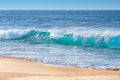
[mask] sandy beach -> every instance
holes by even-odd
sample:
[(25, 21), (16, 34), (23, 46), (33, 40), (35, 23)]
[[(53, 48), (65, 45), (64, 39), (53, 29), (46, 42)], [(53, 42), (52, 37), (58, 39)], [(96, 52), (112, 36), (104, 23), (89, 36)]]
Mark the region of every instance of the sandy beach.
[(4, 57), (0, 57), (0, 80), (120, 80), (120, 71), (118, 70), (119, 71), (107, 70), (100, 70), (86, 69), (76, 68), (66, 67), (56, 66), (45, 64), (40, 64), (33, 61), (26, 60), (13, 58)]

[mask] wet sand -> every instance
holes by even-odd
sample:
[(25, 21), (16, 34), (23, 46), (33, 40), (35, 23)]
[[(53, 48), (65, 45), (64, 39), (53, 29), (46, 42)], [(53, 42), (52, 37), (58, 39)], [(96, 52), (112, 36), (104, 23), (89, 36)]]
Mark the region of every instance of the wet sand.
[(2, 57), (0, 57), (0, 80), (120, 80), (120, 70), (116, 71), (117, 70), (97, 70), (82, 68), (73, 68), (69, 67), (57, 66), (45, 64), (40, 64), (33, 61), (26, 60), (14, 58)]

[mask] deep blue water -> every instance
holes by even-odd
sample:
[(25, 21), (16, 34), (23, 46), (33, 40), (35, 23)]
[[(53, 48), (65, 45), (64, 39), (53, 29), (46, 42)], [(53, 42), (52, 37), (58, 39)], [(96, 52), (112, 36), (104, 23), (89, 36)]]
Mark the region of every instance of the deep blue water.
[(88, 68), (101, 69), (120, 69), (120, 16), (120, 11), (118, 10), (87, 10), (70, 10), (66, 11), (62, 10), (41, 10), (43, 11), (37, 10), (12, 10), (4, 10), (0, 11), (0, 55), (5, 56), (9, 56), (22, 58), (31, 59), (41, 63), (58, 65), (76, 67)]

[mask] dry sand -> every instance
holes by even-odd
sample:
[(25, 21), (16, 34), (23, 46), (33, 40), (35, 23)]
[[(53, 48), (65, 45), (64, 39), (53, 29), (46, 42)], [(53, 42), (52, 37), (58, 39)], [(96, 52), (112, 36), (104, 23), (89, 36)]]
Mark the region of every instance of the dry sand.
[(33, 61), (31, 61), (19, 59), (14, 58), (0, 57), (0, 80), (120, 80), (120, 71), (118, 70), (119, 71), (107, 70), (98, 70), (77, 68), (66, 67), (56, 66), (44, 64), (39, 64)]

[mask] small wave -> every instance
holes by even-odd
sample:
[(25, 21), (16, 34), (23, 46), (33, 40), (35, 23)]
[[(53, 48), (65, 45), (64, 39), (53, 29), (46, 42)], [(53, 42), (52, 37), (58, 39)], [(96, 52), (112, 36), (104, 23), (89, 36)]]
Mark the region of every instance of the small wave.
[(114, 32), (108, 31), (88, 31), (84, 30), (86, 31), (72, 32), (65, 32), (49, 31), (51, 30), (47, 31), (33, 30), (0, 30), (0, 39), (15, 40), (19, 40), (32, 43), (35, 44), (43, 44), (41, 43), (50, 44), (54, 44), (71, 45), (84, 47), (88, 47), (103, 48), (109, 48), (120, 49), (120, 33), (116, 33), (114, 30)]

